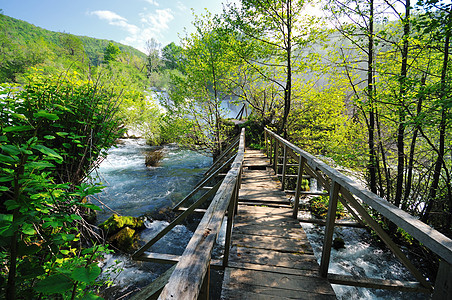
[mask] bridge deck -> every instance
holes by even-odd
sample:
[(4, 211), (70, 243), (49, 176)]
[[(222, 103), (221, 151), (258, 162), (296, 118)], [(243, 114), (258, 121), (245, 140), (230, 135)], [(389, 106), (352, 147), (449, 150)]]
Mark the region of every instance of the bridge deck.
[(225, 269), (225, 273), (222, 290), (222, 299), (336, 299), (334, 291), (326, 279), (321, 278), (318, 274), (319, 267), (305, 233), (298, 222), (292, 218), (292, 212), (289, 201), (284, 192), (280, 191), (280, 183), (270, 168), (269, 163), (262, 152), (246, 149), (244, 169), (239, 197), (238, 211), (234, 221), (234, 226), (232, 238), (232, 247), (229, 257), (229, 266)]

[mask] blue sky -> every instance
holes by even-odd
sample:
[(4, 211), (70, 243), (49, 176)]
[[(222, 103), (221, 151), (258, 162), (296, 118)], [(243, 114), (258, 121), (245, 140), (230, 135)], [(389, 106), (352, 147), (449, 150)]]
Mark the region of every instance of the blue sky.
[(179, 43), (178, 34), (185, 37), (184, 28), (191, 32), (193, 17), (191, 10), (193, 8), (196, 14), (203, 14), (207, 8), (211, 13), (218, 13), (222, 11), (223, 4), (230, 0), (0, 0), (0, 7), (5, 15), (26, 21), (37, 26), (54, 31), (71, 33), (72, 34), (112, 40), (132, 46), (144, 52), (146, 41), (152, 38), (156, 39), (163, 46), (171, 42)]

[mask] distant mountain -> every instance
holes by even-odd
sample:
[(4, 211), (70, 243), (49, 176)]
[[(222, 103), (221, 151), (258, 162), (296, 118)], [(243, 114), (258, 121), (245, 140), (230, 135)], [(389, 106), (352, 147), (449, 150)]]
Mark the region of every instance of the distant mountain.
[(68, 48), (68, 41), (81, 41), (86, 54), (93, 65), (97, 65), (102, 62), (104, 50), (110, 42), (119, 47), (122, 52), (131, 54), (140, 58), (144, 58), (147, 56), (144, 53), (130, 46), (124, 45), (117, 42), (104, 39), (100, 39), (83, 36), (78, 36), (62, 32), (56, 32), (44, 29), (33, 25), (27, 22), (4, 15), (0, 15), (0, 32), (17, 43), (25, 46), (36, 41), (43, 41), (48, 45), (52, 45), (56, 48)]

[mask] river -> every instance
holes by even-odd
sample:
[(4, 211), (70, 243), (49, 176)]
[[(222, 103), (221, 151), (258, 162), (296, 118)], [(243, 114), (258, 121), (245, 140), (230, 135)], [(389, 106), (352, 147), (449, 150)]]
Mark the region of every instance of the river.
[[(114, 211), (123, 215), (140, 216), (145, 215), (152, 216), (163, 209), (170, 207), (182, 199), (200, 179), (211, 163), (211, 158), (196, 152), (179, 148), (175, 146), (166, 146), (162, 149), (165, 154), (160, 166), (148, 168), (144, 164), (144, 152), (151, 149), (143, 140), (125, 139), (115, 148), (109, 150), (107, 159), (99, 166), (99, 177), (107, 186), (99, 199), (102, 203), (98, 203), (103, 209), (98, 215), (98, 221), (101, 222), (110, 216)], [(389, 251), (383, 250), (373, 243), (369, 234), (363, 229), (337, 227), (335, 235), (344, 238), (346, 248), (338, 251), (332, 250), (330, 269), (331, 273), (399, 280), (414, 280), (403, 266)], [(120, 273), (111, 273), (112, 287), (103, 292), (106, 299), (125, 299), (139, 288), (151, 282), (167, 269), (168, 265), (134, 262), (128, 256), (108, 255), (103, 264), (103, 276), (108, 276), (108, 269), (120, 269)], [(426, 295), (332, 285), (339, 299), (426, 299)], [(152, 247), (152, 251), (156, 252), (180, 255), (191, 237), (193, 228), (190, 224), (176, 226), (170, 233)], [(302, 223), (315, 252), (316, 258), (320, 260), (324, 226)], [(146, 222), (146, 228), (141, 234), (141, 239), (148, 240), (168, 223), (165, 219), (149, 218)], [(213, 254), (221, 255), (217, 248)]]

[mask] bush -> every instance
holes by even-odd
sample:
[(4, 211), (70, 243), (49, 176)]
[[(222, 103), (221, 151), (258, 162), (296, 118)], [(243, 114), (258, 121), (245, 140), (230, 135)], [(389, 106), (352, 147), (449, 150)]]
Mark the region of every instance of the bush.
[(106, 151), (122, 133), (119, 120), (115, 118), (117, 95), (111, 91), (106, 91), (91, 82), (77, 81), (75, 76), (55, 78), (35, 74), (29, 77), (29, 82), (14, 94), (5, 87), (2, 93), (10, 93), (0, 100), (0, 195), (0, 239), (1, 289), (6, 292), (7, 299), (61, 298), (66, 299), (74, 297), (96, 299), (94, 287), (100, 283), (97, 278), (101, 271), (96, 261), (109, 250), (104, 246), (95, 245), (95, 235), (88, 235), (88, 226), (81, 216), (86, 209), (98, 209), (98, 207), (87, 202), (87, 198), (99, 192), (103, 188), (96, 184), (88, 184), (84, 181)]
[[(326, 218), (328, 213), (329, 197), (330, 196), (317, 196), (310, 199), (310, 210), (313, 215), (319, 218)], [(346, 216), (345, 210), (342, 204), (343, 203), (338, 202), (338, 204), (336, 212), (336, 218), (340, 218)]]
[(158, 166), (160, 161), (162, 160), (164, 155), (163, 150), (154, 150), (152, 151), (148, 151), (145, 156), (145, 165), (148, 167), (153, 167)]

